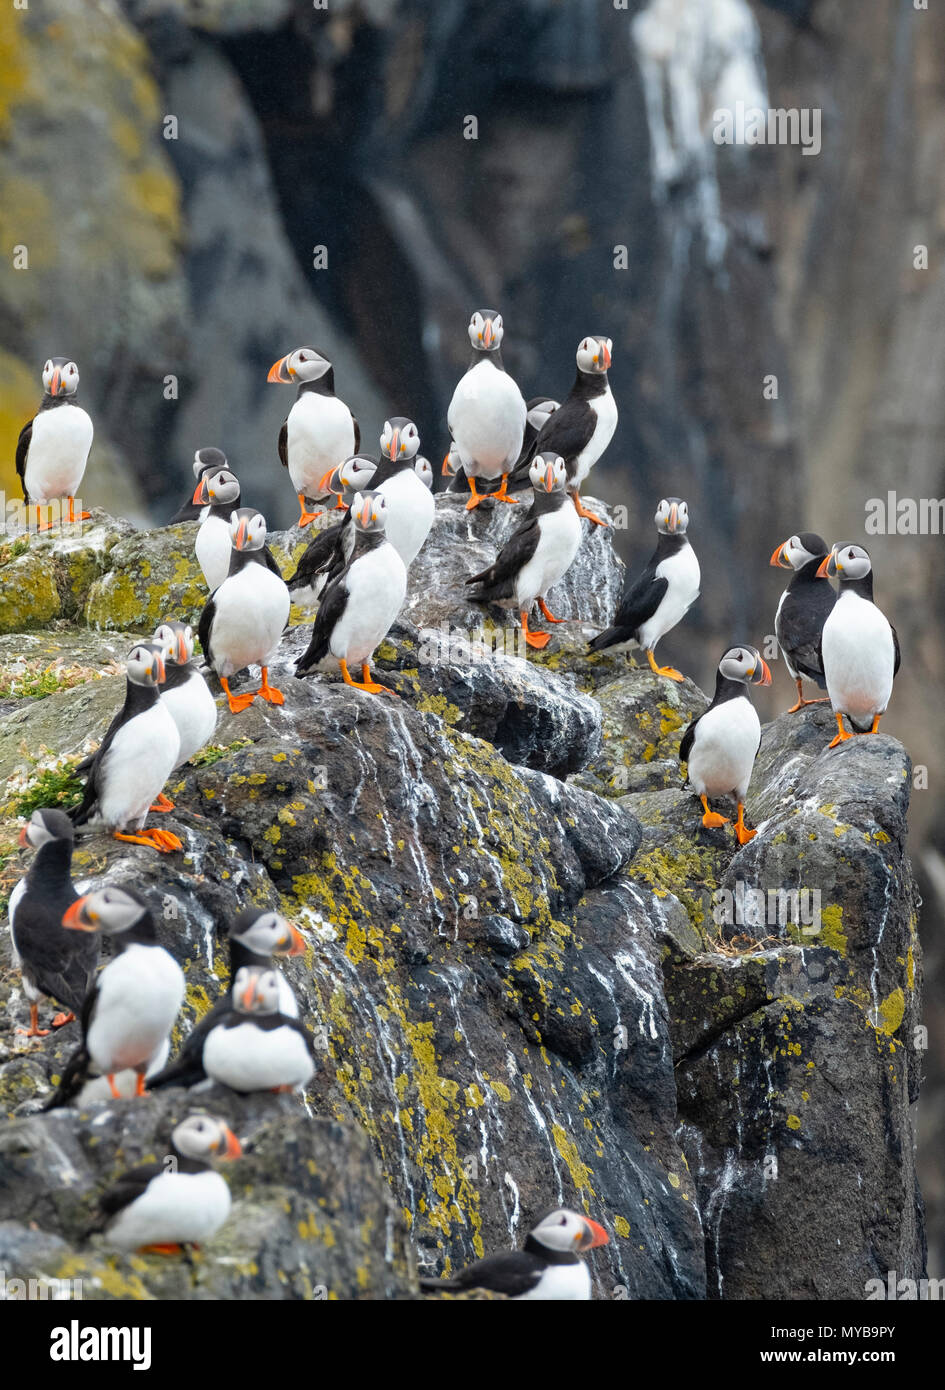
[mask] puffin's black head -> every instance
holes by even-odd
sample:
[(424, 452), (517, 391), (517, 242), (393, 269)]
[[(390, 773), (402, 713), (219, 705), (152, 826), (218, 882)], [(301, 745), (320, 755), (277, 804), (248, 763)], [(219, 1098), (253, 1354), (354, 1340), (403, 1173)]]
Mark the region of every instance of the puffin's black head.
[(853, 543), (835, 543), (817, 571), (818, 577), (839, 578), (841, 582), (853, 582), (864, 579), (872, 572), (871, 559), (865, 548)]
[(741, 645), (727, 649), (720, 662), (718, 668), (719, 673), (728, 680), (749, 684), (766, 686), (771, 684), (771, 674), (770, 670), (758, 651), (751, 646)]
[(798, 571), (815, 559), (821, 561), (829, 552), (825, 541), (816, 533), (797, 533), (774, 549), (770, 562), (771, 566)]
[(416, 424), (405, 417), (393, 417), (385, 422), (379, 443), (382, 454), (393, 462), (413, 460), (419, 449), (420, 439)]
[(332, 363), (324, 353), (318, 349), (310, 347), (302, 347), (287, 354), (274, 363), (268, 374), (267, 381), (271, 383), (292, 384), (300, 384), (319, 380), (332, 370)]
[(79, 372), (75, 362), (65, 357), (54, 357), (47, 360), (43, 368), (42, 379), (45, 391), (50, 397), (75, 396), (79, 385)]
[(536, 397), (527, 402), (527, 424), (538, 434), (549, 418), (559, 407), (559, 403), (550, 398)]
[(249, 908), (239, 913), (229, 929), (228, 936), (252, 952), (262, 956), (277, 955), (297, 956), (305, 953), (306, 946), (305, 939), (297, 928), (282, 915), (274, 911)]
[(71, 819), (63, 812), (54, 808), (39, 808), (33, 812), (29, 821), (22, 829), (19, 835), (19, 845), (24, 848), (39, 849), (42, 845), (55, 841), (67, 841), (71, 843), (74, 838), (74, 831)]
[(678, 534), (683, 536), (687, 532), (689, 520), (688, 505), (683, 499), (672, 497), (662, 499), (658, 507), (654, 519), (659, 533), (671, 535)]
[(488, 309), (474, 311), (468, 327), (468, 335), (473, 348), (484, 351), (497, 351), (501, 345), (504, 332), (502, 316), (496, 310)]
[(153, 633), (153, 642), (162, 648), (165, 662), (184, 666), (192, 659), (194, 650), (194, 638), (192, 628), (189, 624), (173, 620), (165, 620)]
[(144, 925), (153, 933), (153, 918), (146, 900), (132, 889), (109, 886), (84, 895), (71, 904), (62, 918), (62, 925), (66, 928), (88, 932), (100, 931), (117, 938)]
[(590, 375), (598, 375), (606, 373), (612, 362), (612, 340), (606, 337), (590, 335), (584, 338), (578, 346), (576, 357), (578, 369), (583, 373)]
[(199, 479), (205, 472), (216, 471), (227, 467), (227, 459), (222, 450), (214, 447), (207, 447), (196, 450), (193, 463), (193, 471), (195, 479)]
[(265, 1015), (279, 1012), (279, 977), (276, 971), (264, 967), (250, 966), (242, 966), (236, 973), (232, 988), (232, 1000), (234, 1008), (239, 1012), (249, 1015)]
[(267, 535), (267, 527), (265, 517), (251, 508), (243, 507), (232, 512), (230, 519), (230, 538), (234, 549), (238, 551), (249, 551), (260, 550), (265, 546)]
[(198, 481), (192, 500), (194, 505), (220, 505), (229, 504), (235, 507), (239, 507), (241, 492), (240, 483), (234, 474), (225, 468), (206, 471)]
[(586, 1216), (565, 1208), (551, 1210), (530, 1232), (530, 1239), (549, 1250), (559, 1253), (579, 1253), (609, 1243), (609, 1236), (605, 1229)]
[(158, 686), (164, 682), (166, 676), (163, 645), (156, 642), (143, 642), (136, 645), (131, 651), (125, 661), (127, 677), (132, 684), (143, 686)]
[(529, 469), (529, 482), (536, 493), (550, 493), (564, 490), (567, 483), (567, 473), (564, 459), (554, 451), (546, 451), (535, 455)]
[(241, 1145), (232, 1130), (219, 1118), (207, 1114), (193, 1113), (176, 1126), (171, 1135), (172, 1146), (180, 1155), (200, 1161), (208, 1162), (212, 1159), (227, 1161), (239, 1158), (242, 1153)]

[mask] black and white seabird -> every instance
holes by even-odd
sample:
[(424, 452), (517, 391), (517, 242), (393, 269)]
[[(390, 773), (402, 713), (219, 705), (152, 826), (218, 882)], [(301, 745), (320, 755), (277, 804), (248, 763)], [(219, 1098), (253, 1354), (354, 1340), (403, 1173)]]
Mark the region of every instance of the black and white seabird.
[(536, 600), (544, 617), (551, 623), (563, 622), (549, 611), (545, 596), (568, 570), (580, 547), (582, 532), (580, 520), (569, 501), (566, 490), (567, 476), (564, 459), (549, 452), (536, 455), (530, 466), (530, 478), (535, 496), (533, 506), (506, 543), (491, 566), (466, 580), (466, 584), (480, 586), (472, 596), (477, 601), (511, 605), (518, 611), (527, 645), (542, 650), (550, 640), (550, 633), (530, 631), (528, 624), (529, 611)]
[(83, 1041), (65, 1067), (58, 1091), (44, 1108), (51, 1109), (68, 1102), (85, 1081), (91, 1065), (107, 1078), (113, 1098), (121, 1098), (113, 1078), (122, 1071), (132, 1068), (138, 1075), (137, 1095), (144, 1094), (144, 1075), (165, 1046), (184, 998), (185, 980), (179, 964), (157, 940), (155, 921), (145, 899), (129, 888), (109, 886), (78, 898), (63, 915), (63, 927), (74, 931), (108, 934), (114, 955), (103, 968), (84, 1002), (81, 1017)]
[(80, 378), (76, 363), (68, 358), (54, 357), (46, 361), (42, 374), (44, 394), (36, 415), (24, 425), (19, 434), (15, 461), (26, 505), (35, 505), (37, 529), (49, 529), (50, 523), (41, 522), (41, 506), (67, 497), (69, 505), (68, 522), (88, 519), (91, 513), (83, 512), (77, 517), (74, 510), (74, 501), (84, 475), (93, 438), (93, 424), (87, 412), (75, 402)]
[(854, 734), (876, 733), (891, 696), (894, 679), (900, 665), (900, 650), (897, 633), (873, 600), (873, 574), (870, 556), (864, 548), (855, 544), (835, 543), (817, 571), (820, 577), (839, 578), (839, 595), (824, 623), (821, 638), (821, 655), (826, 686), (839, 730), (829, 746), (834, 747), (852, 737), (844, 728), (843, 715), (847, 716)]
[(69, 813), (75, 826), (94, 821), (103, 824), (117, 839), (154, 848), (164, 853), (183, 848), (178, 836), (158, 828), (143, 829), (151, 804), (156, 802), (179, 757), (180, 738), (173, 716), (160, 697), (159, 688), (166, 678), (162, 646), (151, 643), (138, 643), (126, 659), (127, 682), (124, 705), (112, 721), (96, 753), (79, 768), (87, 773), (83, 801)]
[[(289, 616), (291, 602), (288, 590), (277, 567), (273, 571), (266, 559), (266, 522), (262, 515), (246, 507), (232, 513), (230, 524), (232, 552), (228, 576), (209, 599), (201, 615), (198, 634), (204, 654), (221, 681), (231, 712), (236, 713), (246, 708), (258, 697), (278, 706), (284, 704), (284, 695), (268, 683), (268, 667), (277, 649)], [(261, 666), (261, 685), (257, 691), (232, 694), (227, 679), (249, 665)]]
[[(226, 455), (220, 449), (213, 447), (205, 447), (195, 451), (193, 463), (194, 482), (198, 485), (205, 474), (217, 472), (228, 468)], [(195, 501), (196, 493), (188, 496), (171, 519), (169, 525), (192, 520), (200, 520), (208, 508), (205, 503)]]
[[(212, 739), (217, 723), (216, 703), (203, 676), (193, 662), (194, 638), (190, 624), (167, 619), (155, 631), (153, 641), (162, 648), (165, 664), (165, 678), (160, 687), (160, 699), (169, 711), (177, 728), (180, 744), (175, 769), (184, 765)], [(173, 804), (162, 791), (150, 810), (167, 812), (174, 809)]]
[(203, 1066), (208, 1077), (244, 1094), (259, 1091), (291, 1092), (308, 1084), (316, 1068), (312, 1036), (297, 1018), (279, 1012), (279, 979), (277, 971), (244, 965), (237, 971), (232, 990), (232, 1006), (208, 1032), (203, 1046)]
[(685, 679), (677, 669), (657, 665), (654, 653), (658, 641), (675, 627), (699, 596), (701, 579), (699, 563), (688, 539), (689, 516), (687, 503), (682, 499), (672, 497), (661, 500), (655, 516), (658, 533), (657, 547), (643, 572), (634, 580), (629, 576), (612, 625), (589, 642), (589, 650), (599, 651), (612, 646), (637, 645), (645, 651), (651, 670), (656, 674), (678, 681)]
[(700, 798), (704, 812), (702, 823), (706, 828), (717, 828), (729, 823), (728, 818), (710, 810), (707, 799), (733, 795), (737, 801), (736, 837), (740, 845), (747, 844), (757, 833), (744, 825), (744, 804), (761, 737), (760, 721), (749, 697), (749, 684), (770, 685), (771, 674), (766, 662), (753, 647), (742, 645), (728, 649), (718, 665), (715, 694), (707, 710), (691, 722), (682, 738), (679, 753), (680, 762), (688, 764), (688, 781)]
[(380, 460), (370, 485), (372, 491), (381, 493), (385, 500), (386, 538), (399, 554), (407, 570), (426, 541), (435, 516), (435, 503), (431, 492), (418, 475), (415, 465), (420, 443), (417, 426), (405, 417), (393, 417), (386, 421), (380, 439)]
[(602, 336), (588, 336), (581, 341), (576, 352), (577, 372), (574, 384), (564, 403), (548, 417), (538, 436), (535, 451), (553, 451), (565, 458), (568, 474), (568, 489), (579, 515), (598, 525), (608, 525), (606, 521), (583, 507), (580, 496), (580, 487), (611, 441), (617, 425), (618, 413), (607, 375), (612, 359), (612, 340)]
[(434, 475), (433, 468), (429, 460), (425, 457), (419, 454), (415, 457), (414, 464), (414, 471), (428, 490), (432, 492), (434, 489)]
[(342, 520), (317, 532), (309, 542), (292, 576), (286, 581), (293, 601), (301, 606), (313, 606), (326, 584), (336, 577), (350, 558), (355, 536), (350, 517), (350, 507), (355, 495), (368, 489), (377, 470), (377, 461), (360, 454), (348, 459), (330, 475), (329, 488), (339, 499), (346, 513)]
[[(527, 402), (525, 430), (519, 457), (508, 477), (507, 490), (520, 490), (531, 486), (529, 472), (530, 465), (535, 453), (537, 439), (548, 418), (559, 405), (558, 401), (545, 397), (535, 397)], [(450, 491), (465, 491), (467, 487), (466, 476), (455, 444), (451, 444), (441, 469), (442, 475), (453, 479), (448, 485)], [(483, 489), (484, 495), (488, 496), (489, 492)]]
[(8, 914), (15, 964), (19, 966), (24, 992), (30, 1003), (30, 1027), (15, 1030), (29, 1037), (46, 1036), (50, 1030), (39, 1028), (38, 1011), (40, 997), (50, 997), (65, 1008), (51, 1020), (54, 1029), (74, 1020), (93, 984), (98, 961), (98, 940), (78, 939), (62, 926), (62, 916), (77, 897), (71, 876), (74, 831), (71, 820), (64, 812), (49, 807), (35, 810), (19, 837), (20, 846), (38, 851), (27, 874), (18, 882), (9, 899)]
[(212, 1238), (225, 1222), (231, 1209), (231, 1194), (225, 1179), (211, 1167), (212, 1161), (231, 1161), (240, 1157), (243, 1150), (234, 1132), (221, 1120), (208, 1114), (192, 1114), (173, 1129), (169, 1155), (126, 1171), (99, 1199), (98, 1217), (91, 1231), (103, 1230), (107, 1244), (119, 1250), (143, 1253), (178, 1254), (184, 1245), (197, 1245)]
[(490, 494), (496, 500), (515, 502), (507, 494), (508, 477), (520, 458), (526, 425), (526, 403), (517, 385), (505, 370), (501, 355), (501, 344), (504, 334), (503, 318), (495, 310), (483, 309), (474, 313), (467, 329), (473, 354), (468, 369), (455, 388), (448, 411), (449, 430), (469, 487), (468, 511), (478, 506), (482, 496), (476, 489), (477, 478), (486, 481), (501, 479), (498, 490)]
[(451, 1278), (441, 1280), (421, 1277), (420, 1286), (424, 1292), (485, 1290), (504, 1295), (512, 1300), (587, 1301), (591, 1300), (591, 1277), (582, 1255), (591, 1249), (609, 1244), (609, 1236), (605, 1229), (587, 1217), (565, 1208), (550, 1211), (529, 1233), (522, 1250), (494, 1255), (476, 1262)]
[[(203, 1063), (203, 1048), (209, 1030), (233, 1009), (233, 984), (240, 968), (247, 965), (271, 970), (273, 957), (301, 955), (305, 950), (305, 939), (297, 929), (276, 911), (249, 908), (240, 913), (229, 928), (229, 985), (211, 1009), (197, 1022), (174, 1061), (148, 1082), (152, 1091), (169, 1085), (189, 1087), (196, 1086), (206, 1078)], [(278, 971), (279, 991), (278, 1010), (287, 1017), (297, 1017), (299, 1010), (294, 993), (282, 974)]]
[(360, 449), (360, 432), (358, 423), (348, 406), (335, 395), (333, 365), (323, 353), (314, 348), (302, 347), (280, 358), (269, 371), (267, 380), (271, 383), (298, 384), (296, 400), (280, 430), (278, 448), (282, 464), (287, 468), (300, 503), (299, 527), (303, 527), (311, 523), (319, 513), (307, 511), (306, 500), (320, 496), (324, 489), (321, 485), (327, 473)]
[(774, 549), (770, 562), (771, 566), (793, 570), (793, 575), (779, 601), (775, 621), (775, 633), (789, 673), (797, 687), (797, 702), (786, 712), (795, 713), (805, 706), (822, 702), (829, 697), (811, 700), (803, 698), (803, 677), (826, 689), (820, 651), (821, 635), (824, 623), (836, 601), (836, 594), (826, 577), (818, 574), (822, 562), (828, 555), (828, 547), (822, 538), (814, 533), (798, 533)]
[(225, 468), (212, 472), (205, 473), (197, 484), (194, 494), (194, 502), (199, 503), (204, 510), (194, 544), (194, 551), (211, 594), (221, 584), (228, 574), (232, 551), (230, 536), (230, 517), (241, 505), (241, 489), (239, 481), (233, 473)]
[[(345, 684), (370, 693), (397, 694), (371, 679), (370, 664), (373, 653), (398, 617), (406, 595), (407, 575), (402, 557), (384, 534), (389, 504), (383, 493), (372, 491), (356, 496), (349, 511), (356, 536), (351, 558), (338, 577), (326, 587), (313, 627), (309, 647), (296, 664), (296, 677), (305, 677), (331, 659), (338, 662)], [(348, 667), (361, 666), (362, 682), (355, 681)], [(426, 491), (410, 469), (419, 489)]]

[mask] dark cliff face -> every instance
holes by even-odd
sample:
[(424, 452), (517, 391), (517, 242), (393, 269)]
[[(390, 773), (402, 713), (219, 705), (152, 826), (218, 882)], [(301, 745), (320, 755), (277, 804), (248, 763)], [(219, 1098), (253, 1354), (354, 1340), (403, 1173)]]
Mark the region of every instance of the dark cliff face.
[[(607, 616), (622, 575), (606, 532), (590, 540), (551, 606), (569, 618), (538, 660), (481, 653), (505, 629), (498, 610), (474, 610), (457, 592), (509, 529), (511, 507), (466, 516), (459, 501), (440, 499), (437, 526), (418, 564), (409, 614), (380, 650), (378, 669), (402, 699), (363, 696), (326, 677), (295, 682), (291, 665), (308, 638), (297, 612), (272, 672), (288, 703), (220, 717), (218, 758), (184, 770), (169, 789), (180, 810), (163, 821), (184, 839), (185, 853), (165, 859), (91, 835), (78, 843), (75, 874), (85, 884), (133, 882), (161, 909), (161, 937), (183, 961), (189, 988), (178, 1039), (215, 996), (225, 975), (221, 934), (240, 904), (277, 904), (309, 932), (309, 951), (285, 966), (317, 1038), (318, 1070), (304, 1102), (203, 1094), (253, 1140), (246, 1168), (233, 1170), (235, 1210), (191, 1286), (161, 1260), (106, 1262), (100, 1244), (81, 1240), (95, 1195), (119, 1167), (160, 1145), (187, 1100), (180, 1091), (39, 1117), (33, 1111), (64, 1064), (69, 1029), (22, 1053), (11, 1032), (27, 1011), (3, 941), (2, 991), (9, 1006), (0, 1040), (1, 1147), (13, 1176), (0, 1190), (0, 1243), (8, 1276), (84, 1277), (97, 1297), (127, 1297), (133, 1282), (160, 1296), (305, 1297), (323, 1286), (341, 1297), (410, 1296), (416, 1271), (439, 1272), (520, 1240), (531, 1219), (556, 1201), (584, 1210), (613, 1234), (591, 1260), (597, 1298), (864, 1297), (866, 1281), (891, 1269), (915, 1278), (925, 1265), (912, 1113), (922, 1055), (918, 1024), (920, 969), (912, 881), (904, 843), (911, 768), (901, 744), (883, 735), (827, 752), (829, 719), (819, 710), (767, 724), (747, 810), (759, 836), (737, 853), (730, 832), (704, 832), (698, 801), (681, 788), (677, 756), (682, 729), (707, 700), (692, 682), (671, 686), (618, 655), (586, 657), (586, 638)], [(56, 629), (0, 639), (0, 658), (57, 655), (82, 684), (0, 710), (0, 769), (8, 775), (6, 884), (26, 865), (12, 844), (13, 816), (43, 784), (68, 789), (68, 779), (24, 761), (23, 744), (74, 758), (88, 733), (104, 729), (122, 679), (87, 679), (172, 592), (186, 610), (194, 568), (184, 545), (192, 526), (120, 539), (99, 519), (96, 562), (40, 539), (26, 558), (75, 604)], [(724, 916), (740, 888), (815, 890), (818, 914), (793, 922)], [(343, 1217), (366, 1210), (371, 1222), (352, 1236)], [(292, 533), (273, 540), (282, 561), (297, 544)], [(146, 575), (130, 559), (142, 544), (150, 560)], [(424, 583), (448, 567), (455, 586)]]

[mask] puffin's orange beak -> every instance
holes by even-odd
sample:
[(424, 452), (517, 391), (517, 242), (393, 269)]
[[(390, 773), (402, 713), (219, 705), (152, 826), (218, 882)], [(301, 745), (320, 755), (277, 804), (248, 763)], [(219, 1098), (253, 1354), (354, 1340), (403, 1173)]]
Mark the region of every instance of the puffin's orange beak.
[(21, 848), (27, 848), (31, 846), (28, 838), (28, 824), (21, 829), (18, 838), (18, 843)]
[(443, 461), (441, 472), (442, 476), (452, 476), (452, 470), (450, 466), (450, 452), (448, 451)]
[(156, 653), (154, 659), (156, 664), (158, 679), (159, 683), (163, 683), (166, 678), (166, 669), (164, 659), (162, 655)]
[(770, 559), (770, 566), (774, 567), (789, 568), (791, 567), (784, 557), (785, 542), (776, 547)]
[(491, 319), (487, 319), (484, 326), (483, 339), (483, 343), (486, 348), (490, 347), (494, 339), (494, 327)]
[(389, 457), (393, 462), (397, 457), (399, 452), (400, 430), (394, 430), (389, 449)]
[(318, 492), (321, 493), (332, 490), (331, 485), (332, 480), (336, 475), (338, 471), (337, 465), (327, 471), (321, 479), (318, 485)]
[(62, 920), (62, 925), (69, 929), (85, 931), (94, 931), (94, 925), (83, 921), (80, 914), (87, 899), (88, 895), (83, 895), (70, 905), (64, 914)]
[(603, 366), (605, 370), (610, 368), (612, 359), (612, 355), (610, 350), (606, 344), (601, 344), (601, 354), (603, 361)]
[(177, 657), (179, 665), (185, 665), (188, 660), (187, 646), (182, 633), (178, 635)]
[(546, 469), (544, 479), (546, 490), (549, 494), (553, 490), (554, 482), (554, 468), (549, 464)]
[(816, 572), (816, 577), (829, 578), (828, 567), (832, 557), (832, 555), (827, 555), (821, 563)]
[(247, 537), (247, 524), (245, 519), (240, 521), (234, 540), (234, 547), (238, 550), (242, 550), (245, 545)]
[(233, 1132), (228, 1127), (224, 1127), (225, 1148), (223, 1153), (220, 1157), (225, 1160), (234, 1160), (241, 1157), (243, 1151), (240, 1142)]
[(583, 1220), (590, 1233), (591, 1237), (590, 1241), (582, 1241), (582, 1249), (589, 1249), (605, 1245), (609, 1243), (609, 1234), (602, 1226), (586, 1217), (582, 1217)]
[(56, 368), (53, 372), (50, 387), (50, 395), (55, 396), (61, 393), (62, 381), (60, 369)]
[(671, 532), (675, 532), (677, 527), (678, 519), (678, 505), (675, 503), (671, 504), (668, 520), (669, 527)]
[(299, 930), (294, 925), (289, 924), (291, 944), (290, 948), (287, 954), (290, 956), (296, 956), (304, 954), (306, 949), (306, 943), (305, 939)]
[(761, 678), (755, 681), (755, 684), (762, 686), (769, 686), (772, 681), (771, 671), (762, 657), (761, 662), (761, 669), (762, 673)]
[(252, 1005), (256, 992), (256, 987), (254, 982), (250, 982), (242, 997), (242, 1004), (245, 1010), (249, 1011)]
[(270, 369), (267, 378), (268, 383), (279, 383), (283, 384), (290, 383), (294, 374), (293, 370), (288, 363), (288, 359), (291, 354), (287, 354), (274, 363)]
[(196, 487), (192, 499), (192, 504), (197, 505), (201, 504), (206, 501), (205, 488), (205, 484), (202, 478)]

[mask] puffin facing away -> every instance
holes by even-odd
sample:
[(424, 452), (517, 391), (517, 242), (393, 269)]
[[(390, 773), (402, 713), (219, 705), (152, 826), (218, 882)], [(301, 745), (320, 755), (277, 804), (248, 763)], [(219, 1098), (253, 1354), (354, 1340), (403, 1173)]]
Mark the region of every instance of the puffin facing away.
[(675, 668), (657, 666), (654, 653), (660, 639), (674, 628), (699, 596), (701, 576), (699, 564), (687, 536), (689, 517), (687, 503), (681, 499), (672, 497), (661, 500), (655, 516), (658, 533), (658, 544), (647, 566), (635, 581), (628, 579), (612, 625), (589, 642), (589, 650), (599, 651), (611, 646), (638, 645), (644, 649), (651, 670), (656, 674), (681, 682), (683, 676)]
[(504, 334), (503, 318), (496, 311), (485, 309), (474, 312), (468, 327), (473, 359), (456, 387), (448, 411), (449, 430), (470, 490), (467, 511), (477, 507), (484, 495), (477, 492), (476, 481), (501, 479), (498, 490), (490, 494), (496, 500), (515, 503), (507, 494), (508, 476), (520, 458), (526, 425), (526, 405), (519, 388), (505, 370), (501, 356), (501, 345)]
[(873, 601), (873, 574), (870, 556), (864, 548), (854, 544), (835, 544), (816, 572), (822, 577), (837, 577), (840, 583), (839, 596), (824, 623), (821, 640), (821, 654), (826, 685), (839, 731), (830, 744), (831, 748), (853, 737), (843, 727), (843, 714), (847, 716), (854, 734), (876, 733), (891, 696), (894, 679), (900, 665), (900, 649), (896, 631)]
[(68, 518), (69, 523), (90, 518), (90, 513), (84, 511), (77, 518), (74, 511), (75, 497), (84, 475), (93, 438), (93, 426), (90, 416), (75, 402), (80, 378), (76, 363), (68, 358), (54, 357), (46, 361), (42, 374), (44, 393), (37, 413), (20, 431), (16, 451), (16, 471), (20, 478), (25, 504), (35, 504), (37, 529), (48, 530), (53, 523), (41, 523), (41, 510), (44, 505), (67, 497), (69, 505)]
[(536, 452), (553, 451), (565, 458), (568, 474), (568, 489), (578, 514), (597, 525), (609, 525), (606, 521), (583, 507), (580, 497), (580, 487), (611, 441), (617, 425), (618, 413), (607, 375), (612, 359), (612, 341), (604, 336), (588, 336), (581, 341), (576, 352), (577, 372), (574, 384), (565, 402), (548, 417), (537, 438)]
[(812, 700), (804, 699), (802, 677), (812, 681), (821, 689), (826, 689), (820, 650), (822, 628), (836, 601), (836, 596), (827, 578), (818, 575), (821, 564), (828, 555), (828, 547), (821, 537), (813, 533), (800, 533), (791, 537), (775, 549), (770, 560), (771, 566), (793, 570), (793, 575), (779, 601), (775, 621), (775, 633), (789, 673), (796, 684), (797, 702), (786, 712), (795, 713), (805, 706), (822, 702), (830, 697)]
[[(193, 470), (195, 481), (198, 485), (205, 474), (227, 469), (227, 459), (223, 451), (214, 447), (207, 447), (196, 450), (193, 462)], [(169, 525), (192, 520), (199, 520), (205, 514), (206, 505), (195, 501), (196, 494), (188, 496), (171, 519)]]
[(315, 1071), (314, 1050), (311, 1036), (298, 1019), (278, 1012), (280, 991), (278, 971), (243, 965), (237, 972), (232, 987), (232, 1006), (207, 1033), (203, 1049), (203, 1064), (207, 1076), (242, 1094), (258, 1091), (291, 1092), (307, 1085)]
[(71, 820), (64, 812), (49, 807), (35, 810), (19, 837), (19, 845), (37, 850), (29, 871), (17, 884), (10, 897), (8, 915), (15, 962), (19, 967), (25, 995), (30, 1002), (30, 1029), (16, 1029), (28, 1037), (46, 1036), (50, 1030), (38, 1027), (38, 1000), (45, 995), (66, 1007), (51, 1020), (54, 1029), (74, 1020), (93, 984), (99, 955), (97, 940), (79, 940), (62, 926), (62, 916), (77, 898), (71, 875), (74, 833)]
[(346, 404), (335, 395), (333, 365), (323, 353), (314, 348), (302, 347), (280, 358), (269, 371), (267, 380), (271, 383), (298, 384), (297, 398), (280, 430), (278, 448), (281, 463), (287, 468), (300, 504), (299, 526), (303, 527), (311, 523), (319, 513), (307, 511), (306, 499), (319, 497), (325, 491), (321, 484), (327, 473), (360, 449), (360, 431), (357, 421)]
[(736, 837), (740, 845), (747, 844), (758, 832), (744, 825), (744, 804), (761, 736), (760, 722), (749, 697), (748, 684), (767, 685), (771, 684), (771, 673), (766, 663), (753, 647), (743, 645), (726, 650), (718, 666), (715, 692), (709, 708), (690, 723), (681, 741), (679, 753), (680, 763), (688, 763), (688, 780), (703, 804), (702, 824), (707, 828), (717, 828), (729, 823), (728, 818), (710, 810), (707, 798), (734, 795), (737, 800)]
[(564, 575), (573, 561), (581, 543), (581, 523), (566, 494), (567, 475), (564, 459), (551, 453), (542, 453), (535, 456), (530, 467), (530, 480), (536, 497), (533, 505), (521, 524), (508, 540), (490, 567), (464, 581), (468, 585), (479, 585), (479, 590), (471, 596), (477, 601), (513, 605), (518, 610), (527, 645), (542, 650), (550, 640), (550, 634), (530, 631), (528, 624), (529, 611), (536, 599), (543, 615), (551, 624), (563, 621), (551, 614), (544, 596)]
[(495, 1255), (476, 1262), (451, 1278), (440, 1280), (421, 1277), (420, 1286), (424, 1292), (483, 1290), (503, 1294), (511, 1300), (586, 1301), (591, 1300), (591, 1279), (587, 1266), (581, 1256), (589, 1250), (609, 1243), (608, 1232), (589, 1218), (564, 1207), (550, 1211), (529, 1233), (522, 1250)]
[(173, 1129), (170, 1158), (140, 1165), (123, 1174), (99, 1199), (99, 1217), (92, 1229), (104, 1231), (107, 1244), (119, 1250), (143, 1253), (178, 1254), (183, 1247), (210, 1239), (224, 1224), (232, 1207), (228, 1184), (211, 1166), (211, 1161), (231, 1161), (240, 1157), (243, 1149), (235, 1135), (223, 1121), (208, 1114), (192, 1114)]

